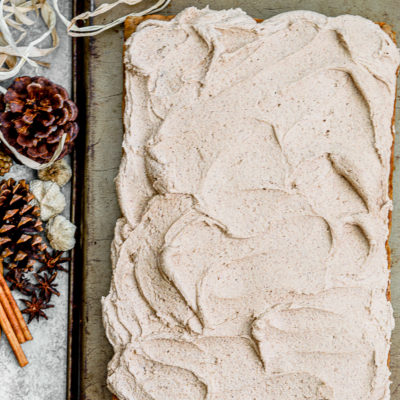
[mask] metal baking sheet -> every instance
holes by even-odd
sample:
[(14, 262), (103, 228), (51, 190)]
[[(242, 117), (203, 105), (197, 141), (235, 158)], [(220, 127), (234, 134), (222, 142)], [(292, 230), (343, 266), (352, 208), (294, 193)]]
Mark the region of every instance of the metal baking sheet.
[[(85, 88), (87, 97), (87, 137), (83, 201), (83, 289), (82, 324), (82, 347), (81, 398), (87, 400), (110, 400), (111, 396), (106, 387), (107, 362), (112, 358), (112, 350), (105, 337), (101, 317), (101, 297), (108, 294), (111, 275), (110, 248), (115, 222), (120, 215), (115, 193), (114, 180), (119, 166), (123, 133), (122, 120), (123, 67), (122, 62), (123, 32), (122, 27), (107, 32), (84, 42), (84, 79), (78, 80), (78, 84)], [(331, 0), (250, 0), (244, 1), (222, 0), (206, 1), (172, 0), (171, 5), (161, 14), (169, 15), (177, 13), (187, 6), (195, 5), (200, 8), (208, 5), (214, 9), (240, 7), (253, 17), (266, 19), (279, 13), (299, 9), (311, 10), (331, 16), (343, 14), (357, 14), (378, 22), (383, 21), (389, 24), (400, 34), (400, 13), (399, 0)], [(400, 186), (400, 138), (396, 137), (395, 149), (394, 196), (393, 226), (390, 242), (392, 250), (392, 299), (397, 325), (393, 334), (391, 352), (392, 390), (393, 399), (400, 398)], [(107, 0), (85, 1), (86, 9), (105, 3)], [(398, 97), (397, 102), (397, 132), (400, 128), (400, 101)], [(107, 20), (124, 12), (126, 7), (114, 11), (114, 15), (107, 16)], [(94, 23), (104, 23), (104, 18), (95, 18)]]

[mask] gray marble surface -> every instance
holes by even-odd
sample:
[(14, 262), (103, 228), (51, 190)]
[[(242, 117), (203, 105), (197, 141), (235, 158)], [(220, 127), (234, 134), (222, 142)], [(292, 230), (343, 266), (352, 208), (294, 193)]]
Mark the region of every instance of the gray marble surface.
[[(33, 321), (29, 326), (35, 340), (22, 345), (29, 362), (28, 366), (22, 369), (18, 366), (13, 353), (4, 335), (0, 338), (0, 369), (1, 373), (0, 400), (61, 400), (66, 398), (67, 345), (68, 301), (68, 273), (59, 273), (57, 280), (61, 297), (53, 296), (51, 303), (56, 306), (47, 312), (49, 320)], [(26, 64), (20, 75), (43, 75), (70, 90), (71, 86), (71, 39), (67, 36), (64, 25), (58, 21), (57, 30), (60, 36), (60, 46), (43, 60), (52, 63), (49, 69), (41, 68), (37, 71)], [(14, 164), (10, 172), (3, 178), (25, 179), (29, 180), (36, 179), (36, 172), (26, 167)], [(71, 14), (72, 0), (63, 0), (59, 2), (61, 10), (68, 18)], [(62, 189), (67, 199), (67, 206), (63, 214), (68, 218), (70, 211), (70, 183)], [(36, 37), (41, 30), (38, 26), (31, 27), (27, 36)], [(10, 82), (1, 82), (6, 88)]]

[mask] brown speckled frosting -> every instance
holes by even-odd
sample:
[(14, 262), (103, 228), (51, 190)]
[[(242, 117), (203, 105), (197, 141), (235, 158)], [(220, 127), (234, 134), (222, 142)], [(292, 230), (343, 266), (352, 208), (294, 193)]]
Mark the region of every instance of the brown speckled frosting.
[(112, 253), (113, 277), (110, 294), (103, 300), (104, 326), (116, 353), (109, 365), (108, 386), (122, 400), (386, 400), (390, 398), (387, 360), (393, 323), (392, 308), (386, 297), (389, 274), (385, 245), (388, 235), (388, 213), (392, 206), (388, 193), (392, 132), (391, 127), (399, 53), (391, 39), (375, 23), (356, 16), (327, 17), (307, 11), (285, 13), (258, 24), (241, 10), (216, 11), (188, 8), (170, 22), (147, 20), (126, 43), (126, 94), (124, 152), (116, 184), (123, 216), (117, 223)]

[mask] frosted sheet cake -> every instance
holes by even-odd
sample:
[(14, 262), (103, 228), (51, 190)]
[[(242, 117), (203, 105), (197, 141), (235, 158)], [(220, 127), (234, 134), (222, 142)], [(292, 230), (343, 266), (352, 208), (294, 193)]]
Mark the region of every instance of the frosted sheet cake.
[(125, 63), (125, 136), (117, 189), (123, 216), (117, 223), (112, 253), (114, 274), (110, 293), (103, 301), (105, 329), (116, 353), (109, 366), (108, 386), (122, 400), (159, 400), (236, 399), (289, 400), (303, 398), (318, 400), (381, 400), (390, 399), (388, 357), (393, 318), (387, 295), (389, 275), (386, 242), (389, 234), (391, 157), (393, 138), (392, 121), (399, 54), (392, 40), (377, 24), (357, 16), (326, 17), (312, 12), (300, 11), (282, 14), (258, 24), (241, 10), (217, 11), (188, 8), (172, 20), (146, 20), (126, 42)]

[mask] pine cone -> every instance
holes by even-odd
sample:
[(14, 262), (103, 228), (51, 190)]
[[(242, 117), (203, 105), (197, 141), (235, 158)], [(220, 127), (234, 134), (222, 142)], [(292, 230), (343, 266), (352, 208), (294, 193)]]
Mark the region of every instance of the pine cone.
[(8, 173), (13, 163), (11, 157), (5, 153), (0, 149), (0, 176), (2, 176), (7, 173)]
[(29, 189), (29, 186), (23, 179), (17, 183), (11, 179), (0, 182), (0, 259), (4, 261), (4, 266), (9, 269), (17, 268), (23, 271), (27, 271), (32, 270), (35, 260), (39, 255), (47, 247), (39, 233), (43, 230), (39, 207), (31, 203), (34, 197)]
[(67, 134), (63, 150), (59, 157), (61, 159), (72, 150), (73, 142), (77, 135), (79, 129), (76, 120), (78, 113), (75, 103), (70, 100), (67, 91), (62, 87), (43, 77), (32, 77), (24, 76), (15, 79), (3, 97), (0, 107), (0, 127), (7, 142), (20, 153), (39, 163), (46, 163), (51, 159), (58, 146), (63, 134)]

